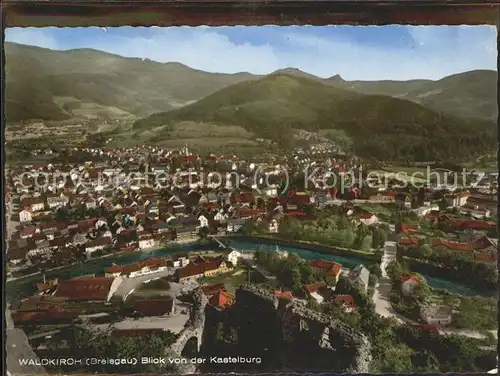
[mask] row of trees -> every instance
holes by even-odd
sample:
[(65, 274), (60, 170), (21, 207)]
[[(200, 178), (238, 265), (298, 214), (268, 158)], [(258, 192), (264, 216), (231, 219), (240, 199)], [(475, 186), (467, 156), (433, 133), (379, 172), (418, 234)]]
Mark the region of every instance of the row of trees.
[(365, 250), (373, 249), (378, 249), (383, 246), (387, 238), (387, 231), (381, 228), (375, 227), (370, 227), (363, 224), (356, 224), (344, 216), (336, 216), (320, 217), (319, 219), (311, 221), (300, 221), (293, 217), (284, 216), (280, 221), (279, 226), (279, 235), (286, 239), (309, 241), (327, 245), (336, 246), (346, 248), (353, 248)]

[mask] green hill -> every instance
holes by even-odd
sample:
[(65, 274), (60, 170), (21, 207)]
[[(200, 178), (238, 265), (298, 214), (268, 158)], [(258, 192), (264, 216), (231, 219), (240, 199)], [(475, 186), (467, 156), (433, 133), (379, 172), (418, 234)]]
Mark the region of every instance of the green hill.
[(497, 88), (497, 72), (490, 70), (475, 70), (449, 76), (437, 81), (427, 80), (392, 81), (346, 81), (337, 75), (326, 80), (326, 82), (338, 88), (347, 89), (363, 94), (378, 95), (385, 95), (413, 101), (435, 110), (461, 117), (472, 117), (490, 120), (496, 120), (498, 113)]
[(467, 159), (495, 147), (495, 125), (491, 122), (479, 120), (465, 120), (440, 114), (410, 101), (377, 95), (363, 95), (350, 90), (345, 90), (297, 75), (276, 73), (255, 81), (238, 83), (214, 93), (195, 103), (177, 110), (155, 114), (135, 122), (133, 127), (137, 131), (171, 125), (184, 121), (240, 126), (260, 137), (277, 140), (283, 145), (287, 145), (293, 128), (315, 131), (326, 129), (341, 129), (352, 139), (356, 153), (361, 156), (372, 157), (382, 160), (450, 160)]
[(66, 119), (73, 116), (72, 109), (88, 105), (116, 107), (133, 115), (144, 116), (160, 111), (166, 111), (186, 104), (199, 99), (229, 85), (245, 80), (254, 79), (252, 75), (246, 73), (236, 74), (217, 74), (198, 71), (178, 63), (158, 63), (147, 59), (127, 58), (95, 50), (87, 49), (57, 51), (5, 42), (6, 100), (6, 113), (7, 121), (15, 121), (32, 119), (57, 120)]
[[(6, 42), (5, 47), (6, 92), (5, 99), (7, 122), (32, 119), (59, 120), (75, 117), (87, 112), (99, 116), (108, 112), (122, 116), (140, 117), (181, 107), (205, 97), (217, 91), (240, 82), (257, 80), (263, 77), (246, 73), (230, 74), (218, 74), (199, 71), (178, 63), (158, 63), (147, 59), (127, 58), (91, 49), (56, 51)], [(276, 72), (327, 84), (336, 88), (371, 95), (385, 95), (413, 101), (435, 110), (456, 116), (481, 118), (489, 120), (496, 119), (498, 106), (496, 93), (497, 75), (495, 71), (479, 70), (457, 74), (437, 81), (425, 80), (393, 81), (345, 81), (339, 76), (323, 79), (293, 68), (286, 68)]]

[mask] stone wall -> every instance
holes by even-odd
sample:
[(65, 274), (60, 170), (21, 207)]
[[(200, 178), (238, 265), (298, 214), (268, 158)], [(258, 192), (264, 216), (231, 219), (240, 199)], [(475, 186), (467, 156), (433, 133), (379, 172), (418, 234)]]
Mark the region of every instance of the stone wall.
[(282, 344), (283, 340), (280, 319), (277, 313), (279, 302), (276, 297), (255, 286), (250, 285), (239, 287), (236, 292), (236, 303), (233, 313), (235, 319), (239, 324), (237, 329), (238, 343), (238, 348), (243, 356), (261, 356), (263, 364), (267, 364), (270, 368), (269, 371), (281, 368), (281, 360), (283, 356), (283, 348)]
[[(165, 352), (165, 356), (171, 358), (182, 358), (182, 352), (187, 343), (191, 338), (196, 337), (197, 341), (197, 347), (199, 352), (202, 342), (204, 329), (205, 327), (205, 311), (208, 301), (201, 288), (197, 288), (191, 293), (193, 304), (190, 314), (190, 318), (186, 324), (185, 328), (180, 332), (176, 342), (167, 348)], [(175, 372), (181, 374), (193, 374), (196, 370), (196, 365), (188, 363), (186, 364), (179, 364), (175, 365)]]
[[(239, 287), (236, 293), (236, 306), (240, 309), (238, 313), (242, 321), (253, 320), (265, 328), (253, 331), (254, 340), (266, 340), (261, 334), (273, 331), (270, 325), (277, 325), (274, 331), (280, 333), (282, 343), (284, 366), (290, 368), (297, 367), (300, 362), (297, 358), (296, 353), (303, 354), (305, 363), (314, 363), (315, 368), (310, 370), (323, 371), (327, 369), (336, 372), (352, 372), (359, 373), (368, 372), (371, 359), (371, 345), (366, 336), (356, 331), (345, 323), (309, 309), (299, 302), (290, 302), (278, 299), (272, 293), (252, 285), (245, 285)], [(314, 356), (314, 361), (308, 361)]]

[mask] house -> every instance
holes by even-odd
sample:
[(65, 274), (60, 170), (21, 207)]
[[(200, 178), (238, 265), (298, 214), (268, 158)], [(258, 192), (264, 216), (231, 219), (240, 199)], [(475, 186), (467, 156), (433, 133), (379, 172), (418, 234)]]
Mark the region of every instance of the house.
[[(18, 311), (61, 311), (64, 309), (66, 298), (56, 298), (49, 295), (41, 295), (39, 296), (34, 296), (21, 301), (13, 302), (11, 309)], [(58, 284), (54, 284), (52, 287), (56, 286)], [(38, 291), (44, 291), (42, 288)]]
[(96, 200), (94, 198), (90, 197), (85, 201), (85, 205), (87, 209), (91, 209), (96, 207), (97, 205)]
[(153, 236), (153, 235), (149, 233), (144, 232), (138, 234), (138, 247), (141, 249), (146, 249), (154, 247), (156, 245), (156, 241)]
[(65, 298), (70, 301), (109, 301), (123, 281), (121, 277), (114, 278), (102, 277), (90, 277), (88, 278), (76, 278), (60, 281), (54, 294), (55, 297), (60, 297)]
[(201, 215), (198, 217), (199, 223), (199, 228), (207, 227), (209, 226), (209, 222), (207, 218), (203, 215)]
[(175, 304), (174, 299), (171, 298), (167, 299), (159, 299), (141, 300), (135, 301), (134, 306), (135, 311), (143, 316), (159, 316), (172, 315), (175, 311)]
[(488, 231), (492, 229), (492, 228), (496, 228), (496, 223), (491, 221), (469, 220), (455, 220), (453, 224), (456, 229), (459, 230), (481, 230)]
[(277, 220), (276, 219), (272, 219), (269, 223), (268, 232), (271, 233), (278, 233), (279, 228), (279, 224)]
[(420, 225), (418, 224), (406, 224), (402, 223), (401, 225), (400, 223), (400, 231), (405, 233), (406, 234), (410, 235), (413, 234), (419, 234), (420, 232)]
[(52, 279), (54, 280), (50, 280), (43, 282), (37, 282), (36, 287), (37, 285), (37, 290), (40, 292), (50, 290), (56, 287), (58, 283), (58, 279)]
[(342, 265), (334, 262), (330, 262), (325, 260), (312, 260), (311, 263), (311, 267), (314, 274), (318, 277), (322, 278), (327, 277), (331, 277), (334, 281), (335, 285), (337, 283), (341, 274), (342, 269)]
[(168, 260), (161, 258), (152, 258), (149, 259), (130, 264), (119, 266), (115, 265), (105, 268), (105, 276), (110, 277), (115, 277), (119, 276), (131, 278), (167, 271)]
[(365, 266), (361, 264), (350, 271), (349, 275), (349, 279), (356, 285), (357, 285), (361, 292), (362, 292), (366, 294), (368, 290), (369, 280), (370, 273), (368, 269), (364, 267)]
[(342, 309), (346, 312), (351, 313), (349, 312), (354, 312), (356, 309), (356, 305), (353, 296), (349, 295), (338, 295), (334, 297), (334, 301), (340, 304)]
[(357, 222), (362, 223), (368, 226), (375, 224), (379, 222), (377, 216), (371, 213), (363, 212), (359, 213), (354, 216), (354, 220)]
[(178, 282), (180, 282), (192, 279), (196, 279), (202, 277), (208, 277), (223, 273), (230, 271), (234, 267), (230, 263), (221, 258), (215, 258), (217, 259), (205, 260), (203, 259), (195, 263), (191, 263), (186, 266), (175, 271), (175, 276)]
[(196, 235), (200, 224), (200, 220), (195, 216), (189, 216), (183, 217), (173, 219), (168, 222), (173, 230), (174, 228), (178, 237), (190, 237)]
[(415, 288), (419, 286), (420, 282), (420, 280), (418, 276), (414, 275), (409, 275), (401, 277), (402, 284), (401, 285), (401, 290), (404, 295), (407, 296), (411, 295), (415, 289)]
[(94, 225), (95, 229), (98, 229), (102, 227), (107, 227), (107, 225), (108, 225), (106, 220), (102, 218), (98, 218)]
[(231, 219), (227, 222), (226, 231), (229, 233), (234, 233), (239, 231), (243, 226), (246, 221), (245, 219)]
[(228, 293), (227, 291), (223, 290), (219, 290), (209, 298), (209, 303), (210, 305), (218, 310), (223, 310), (229, 307), (234, 304), (235, 300), (234, 296)]
[(486, 236), (483, 236), (478, 238), (472, 242), (472, 246), (477, 252), (492, 254), (497, 252), (497, 242), (492, 240)]
[(216, 284), (204, 285), (201, 287), (205, 296), (210, 297), (220, 291), (226, 290), (225, 289), (225, 284), (223, 283), (220, 283)]
[(235, 265), (239, 264), (238, 263), (239, 258), (243, 255), (240, 252), (233, 250), (228, 254), (227, 254), (226, 258), (231, 264)]
[(275, 291), (275, 296), (281, 299), (291, 300), (295, 300), (294, 299), (293, 295), (291, 291)]
[(67, 196), (63, 195), (47, 195), (46, 198), (47, 204), (50, 209), (57, 209), (57, 208), (66, 206), (69, 202), (69, 198)]
[(435, 211), (435, 212), (439, 212), (439, 206), (437, 205), (431, 205), (427, 206), (423, 206), (412, 210), (420, 217), (424, 217), (428, 215), (432, 212)]
[(43, 199), (39, 197), (26, 197), (28, 198), (23, 198), (20, 203), (20, 207), (26, 208), (30, 208), (32, 213), (33, 212), (42, 211), (45, 209), (45, 204)]
[(32, 325), (37, 324), (49, 324), (51, 325), (63, 323), (70, 323), (74, 320), (78, 318), (79, 314), (78, 312), (62, 311), (17, 311), (11, 313), (11, 317), (16, 325), (28, 324)]
[(19, 212), (19, 219), (20, 223), (24, 223), (31, 222), (32, 220), (31, 208), (30, 207), (26, 207), (25, 209)]
[(261, 189), (261, 190), (265, 197), (276, 197), (278, 194), (278, 188), (273, 186), (269, 186)]
[(448, 207), (460, 207), (465, 205), (470, 195), (469, 193), (459, 193), (455, 194), (445, 195), (444, 198), (445, 202)]
[(435, 248), (443, 250), (448, 250), (458, 252), (465, 252), (469, 253), (474, 251), (474, 249), (471, 243), (464, 243), (439, 239), (433, 239), (432, 242), (432, 246)]
[(37, 227), (32, 226), (30, 227), (26, 227), (22, 229), (21, 234), (21, 238), (23, 239), (32, 238), (35, 234), (40, 233), (40, 229)]
[(497, 198), (496, 194), (481, 194), (476, 192), (471, 195), (467, 201), (467, 205), (476, 206), (482, 209), (489, 210), (491, 215), (497, 215), (498, 208), (497, 203)]
[(388, 195), (378, 194), (369, 197), (369, 202), (372, 203), (382, 203), (380, 204), (394, 203), (395, 201), (395, 196), (393, 195)]
[(416, 239), (403, 236), (399, 238), (398, 244), (401, 246), (409, 247), (414, 246), (419, 246), (419, 241)]
[(159, 214), (159, 207), (157, 203), (155, 202), (151, 203), (150, 204), (147, 209), (148, 209), (148, 214), (154, 216), (158, 216)]
[(474, 255), (474, 259), (479, 262), (496, 263), (498, 258), (497, 254), (489, 254), (485, 253), (475, 252)]
[(421, 307), (420, 315), (423, 321), (425, 321), (427, 324), (443, 326), (451, 324), (452, 320), (452, 310), (450, 307), (434, 305), (427, 306)]
[(308, 193), (304, 192), (298, 192), (290, 191), (288, 194), (287, 205), (288, 209), (295, 210), (304, 206), (311, 204), (311, 198)]
[(219, 210), (214, 216), (214, 221), (216, 221), (222, 224), (225, 224), (228, 220), (228, 216), (223, 210)]
[(316, 302), (320, 304), (324, 302), (326, 297), (330, 294), (330, 289), (329, 291), (328, 287), (325, 282), (319, 282), (321, 283), (310, 284), (305, 286), (307, 292), (309, 296), (315, 300), (316, 300)]
[(101, 250), (105, 248), (113, 245), (113, 241), (111, 237), (102, 237), (88, 241), (85, 245), (85, 250), (87, 254), (89, 256), (94, 252), (98, 250)]

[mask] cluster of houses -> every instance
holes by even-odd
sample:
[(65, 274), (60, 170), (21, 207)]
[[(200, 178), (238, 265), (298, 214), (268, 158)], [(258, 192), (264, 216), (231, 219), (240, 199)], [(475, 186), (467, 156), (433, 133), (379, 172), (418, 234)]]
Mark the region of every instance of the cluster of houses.
[[(261, 230), (271, 233), (277, 233), (281, 217), (291, 216), (301, 220), (311, 219), (310, 208), (351, 200), (363, 200), (370, 203), (401, 203), (423, 217), (431, 216), (438, 207), (430, 203), (438, 198), (473, 220), (456, 223), (466, 230), (473, 226), (491, 226), (487, 218), (496, 215), (496, 196), (483, 188), (476, 188), (466, 193), (455, 193), (427, 188), (422, 195), (389, 188), (375, 190), (364, 187), (362, 179), (350, 189), (342, 190), (325, 186), (325, 176), (350, 170), (362, 171), (362, 165), (354, 158), (298, 154), (290, 158), (258, 164), (242, 160), (235, 156), (211, 155), (204, 157), (190, 153), (187, 147), (181, 150), (169, 150), (147, 146), (127, 149), (115, 149), (109, 148), (76, 150), (95, 160), (76, 164), (54, 163), (16, 167), (10, 170), (7, 179), (6, 202), (19, 202), (18, 220), (21, 228), (11, 236), (7, 246), (7, 258), (11, 266), (21, 269), (46, 262), (51, 266), (73, 262), (82, 257), (95, 257), (109, 251), (127, 251), (159, 247), (170, 241), (189, 241), (211, 233), (234, 233), (242, 230), (247, 220), (256, 219)], [(290, 187), (285, 194), (279, 187), (291, 177), (312, 167), (316, 173), (308, 177), (310, 184), (307, 189)], [(381, 221), (376, 214), (356, 209), (351, 218), (359, 223), (374, 225)], [(223, 179), (215, 182), (209, 176), (214, 172)]]
[[(52, 320), (56, 323), (73, 322), (82, 312), (73, 307), (69, 309), (65, 308), (65, 304), (72, 302), (92, 303), (101, 302), (109, 302), (125, 279), (143, 276), (151, 276), (175, 267), (175, 279), (179, 282), (185, 282), (202, 277), (208, 277), (230, 271), (240, 255), (237, 251), (232, 251), (223, 257), (207, 258), (199, 256), (179, 255), (174, 258), (152, 258), (125, 265), (113, 265), (104, 269), (104, 276), (89, 275), (62, 280), (53, 280), (37, 283), (38, 293), (30, 298), (16, 302), (11, 308), (13, 321), (18, 325), (38, 323), (44, 323)], [(164, 296), (158, 299), (146, 299), (134, 301), (134, 313), (143, 316), (157, 316), (172, 315), (176, 310), (175, 297)], [(215, 307), (223, 308), (231, 304), (234, 300), (225, 289), (213, 290), (210, 294), (204, 289), (211, 303)]]
[[(333, 302), (337, 302), (345, 312), (352, 312), (356, 310), (356, 305), (353, 295), (347, 295), (336, 293), (336, 285), (344, 271), (341, 264), (324, 260), (314, 260), (310, 263), (315, 276), (323, 279), (328, 277), (328, 283), (324, 280), (320, 282), (311, 284), (304, 286), (307, 292), (308, 298), (312, 299), (319, 304), (325, 304)], [(360, 292), (365, 294), (368, 292), (370, 271), (363, 265), (359, 265), (349, 271), (346, 276)], [(290, 300), (301, 300), (293, 296), (292, 291), (275, 291), (275, 295), (279, 298)]]
[[(438, 304), (431, 304), (427, 305), (420, 306), (420, 317), (423, 322), (424, 329), (430, 331), (435, 331), (439, 332), (439, 328), (450, 325), (452, 322), (452, 315), (453, 311), (450, 307)], [(420, 285), (420, 280), (419, 276), (410, 274), (401, 277), (401, 290), (404, 296), (410, 296), (416, 288)]]
[(491, 221), (483, 221), (450, 216), (451, 215), (440, 215), (438, 211), (428, 213), (425, 217), (430, 221), (445, 224), (452, 233), (454, 241), (447, 238), (436, 238), (428, 239), (426, 234), (422, 233), (419, 224), (409, 225), (405, 224), (400, 226), (398, 233), (398, 245), (404, 249), (407, 250), (413, 247), (419, 247), (423, 244), (427, 243), (434, 251), (447, 251), (459, 254), (467, 255), (477, 261), (495, 263), (498, 256), (497, 248), (498, 244), (498, 239), (496, 233), (496, 223)]

